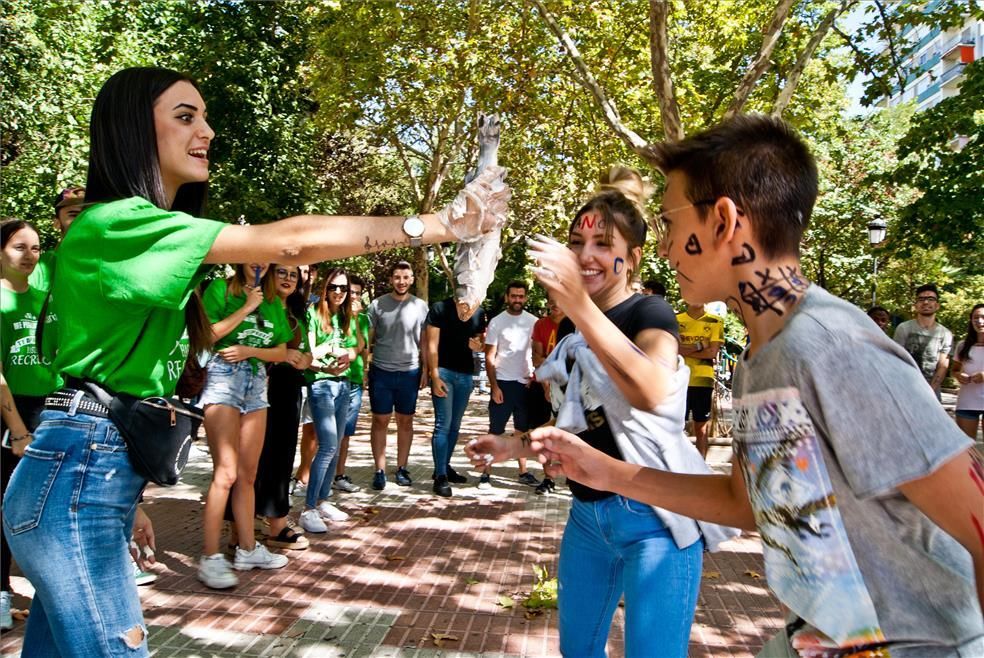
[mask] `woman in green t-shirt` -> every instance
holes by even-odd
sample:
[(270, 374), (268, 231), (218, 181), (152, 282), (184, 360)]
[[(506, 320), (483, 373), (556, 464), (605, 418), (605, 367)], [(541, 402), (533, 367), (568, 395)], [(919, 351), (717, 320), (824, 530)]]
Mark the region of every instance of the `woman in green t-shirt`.
[[(39, 424), (45, 395), (61, 386), (61, 379), (50, 370), (50, 362), (38, 356), (35, 341), (35, 330), (45, 293), (30, 286), (28, 279), (35, 269), (41, 253), (38, 232), (31, 223), (16, 219), (7, 219), (0, 224), (0, 352), (2, 391), (2, 421), (0, 431), (4, 437), (0, 458), (0, 497), (5, 490), (16, 465), (33, 438), (31, 433)], [(11, 605), (11, 554), (5, 538), (0, 534), (0, 629), (6, 630), (12, 628)]]
[(344, 269), (336, 267), (327, 273), (319, 302), (308, 309), (309, 342), (314, 360), (309, 370), (308, 398), (318, 442), (317, 452), (312, 463), (306, 493), (305, 508), (300, 517), (300, 526), (310, 533), (322, 533), (327, 531), (326, 521), (344, 521), (349, 515), (329, 502), (338, 456), (339, 439), (344, 434), (349, 404), (349, 386), (346, 374), (351, 363), (365, 346), (348, 302), (349, 290), (348, 275)]
[[(287, 564), (286, 556), (271, 553), (255, 539), (253, 529), (255, 502), (254, 484), (267, 420), (267, 363), (283, 362), (287, 356), (287, 342), (293, 338), (283, 304), (276, 292), (276, 280), (267, 264), (252, 263), (247, 266), (237, 265), (233, 277), (213, 281), (205, 291), (203, 303), (214, 337), (213, 353), (208, 362), (206, 384), (199, 401), (205, 412), (204, 424), (213, 463), (213, 477), (207, 493), (203, 519), (204, 550), (197, 576), (207, 587), (220, 589), (234, 586), (239, 582), (231, 567), (241, 570), (281, 568)], [(223, 521), (229, 496), (236, 532), (230, 543), (236, 544), (234, 562), (231, 566), (219, 550)]]
[(141, 562), (152, 561), (153, 528), (146, 516), (137, 513), (137, 502), (147, 482), (130, 465), (126, 445), (101, 404), (86, 393), (82, 380), (92, 381), (111, 391), (143, 397), (172, 395), (188, 356), (208, 349), (212, 341), (210, 324), (195, 290), (212, 264), (263, 262), (301, 264), (378, 252), (392, 247), (476, 239), (504, 225), (509, 195), (502, 168), (488, 168), (440, 212), (413, 217), (336, 217), (305, 215), (252, 227), (201, 219), (208, 184), (210, 144), (215, 134), (207, 121), (206, 103), (191, 78), (170, 70), (150, 67), (123, 69), (109, 78), (97, 95), (89, 124), (90, 150), (84, 208), (61, 243), (48, 312), (58, 319), (58, 332), (45, 332), (43, 353), (55, 355), (52, 367), (66, 378), (66, 387), (47, 399), (44, 417), (13, 476), (5, 496), (3, 526), (15, 559), (36, 590), (22, 648), (32, 655), (110, 655), (124, 650), (131, 657), (147, 656), (146, 630), (127, 548), (132, 538), (140, 548)]

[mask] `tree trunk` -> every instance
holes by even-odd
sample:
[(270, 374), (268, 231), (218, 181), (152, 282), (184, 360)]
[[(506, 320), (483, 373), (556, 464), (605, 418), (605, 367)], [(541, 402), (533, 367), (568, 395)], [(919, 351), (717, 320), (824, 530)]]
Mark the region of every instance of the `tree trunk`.
[(684, 134), (670, 68), (667, 47), (668, 0), (650, 0), (650, 54), (654, 88), (660, 109), (664, 135), (664, 139), (674, 141), (684, 139)]
[(759, 52), (736, 89), (733, 101), (724, 114), (725, 119), (730, 118), (741, 112), (755, 86), (770, 64), (770, 59), (795, 0), (779, 0), (770, 23), (763, 36), (763, 40)]

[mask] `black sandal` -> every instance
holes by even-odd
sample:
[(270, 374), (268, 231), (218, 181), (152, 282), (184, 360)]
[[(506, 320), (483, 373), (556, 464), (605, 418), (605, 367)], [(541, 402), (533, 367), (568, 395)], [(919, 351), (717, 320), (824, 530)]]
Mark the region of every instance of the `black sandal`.
[(284, 527), (277, 536), (267, 536), (265, 542), (268, 547), (292, 550), (303, 550), (309, 548), (309, 541), (304, 535), (297, 532), (289, 527)]

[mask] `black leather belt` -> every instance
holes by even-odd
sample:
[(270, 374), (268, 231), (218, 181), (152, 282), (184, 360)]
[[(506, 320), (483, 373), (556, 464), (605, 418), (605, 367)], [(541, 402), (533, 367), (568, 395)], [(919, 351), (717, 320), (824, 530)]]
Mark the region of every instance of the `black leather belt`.
[[(53, 393), (45, 398), (44, 409), (63, 411), (69, 411), (72, 407), (74, 401), (80, 392), (72, 389), (63, 389)], [(94, 399), (87, 392), (82, 394), (75, 407), (76, 412), (104, 418), (109, 418), (108, 408)]]

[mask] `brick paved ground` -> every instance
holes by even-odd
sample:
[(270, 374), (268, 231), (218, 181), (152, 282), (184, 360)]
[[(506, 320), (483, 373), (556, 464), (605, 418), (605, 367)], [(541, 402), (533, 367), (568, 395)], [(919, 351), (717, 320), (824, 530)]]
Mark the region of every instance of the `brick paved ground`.
[[(341, 497), (341, 507), (354, 515), (350, 521), (333, 525), (327, 535), (313, 536), (310, 550), (290, 553), (291, 563), (281, 571), (240, 573), (240, 586), (228, 592), (209, 591), (195, 579), (196, 560), (201, 550), (201, 496), (210, 475), (210, 461), (200, 442), (182, 484), (171, 489), (149, 488), (145, 505), (155, 524), (158, 547), (157, 583), (140, 588), (154, 656), (422, 656), (559, 656), (556, 611), (527, 619), (520, 604), (508, 610), (496, 604), (500, 597), (531, 590), (534, 564), (556, 573), (558, 547), (569, 499), (564, 486), (558, 494), (536, 497), (530, 488), (515, 482), (515, 465), (495, 467), (493, 490), (479, 491), (473, 484), (456, 486), (453, 499), (436, 498), (430, 490), (432, 406), (425, 393), (421, 396), (417, 438), (411, 458), (412, 488), (406, 489), (390, 483), (382, 493), (368, 489), (371, 465), (367, 434), (367, 408), (351, 450), (348, 473), (366, 490)], [(691, 637), (691, 656), (752, 656), (781, 623), (778, 605), (764, 585), (759, 541), (755, 537), (736, 540), (705, 560), (705, 576)], [(487, 396), (474, 397), (462, 431), (465, 436), (485, 430)], [(0, 637), (0, 654), (13, 656), (19, 653), (24, 623), (16, 621), (14, 629)], [(26, 607), (31, 586), (14, 571), (15, 607)], [(610, 655), (621, 656), (622, 609), (618, 610), (611, 635)], [(711, 461), (721, 468), (730, 459), (730, 448), (712, 448)], [(468, 469), (459, 452), (453, 463), (461, 472)], [(436, 646), (433, 633), (453, 636)], [(395, 437), (391, 437), (391, 454), (395, 453)]]

